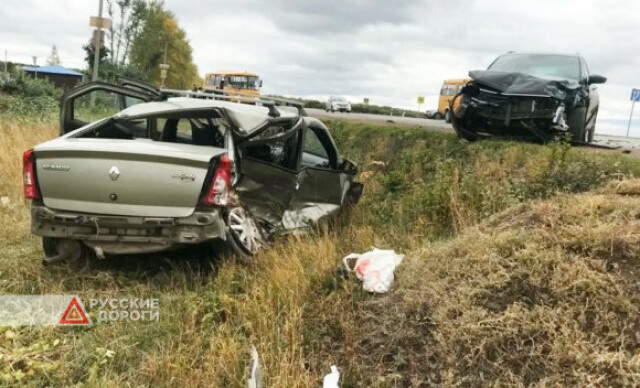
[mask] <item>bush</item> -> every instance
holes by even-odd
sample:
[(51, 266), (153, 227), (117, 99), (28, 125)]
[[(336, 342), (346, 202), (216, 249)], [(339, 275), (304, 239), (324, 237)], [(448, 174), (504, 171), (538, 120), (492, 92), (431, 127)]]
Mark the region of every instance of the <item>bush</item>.
[[(430, 239), (451, 236), (467, 226), (476, 224), (485, 217), (527, 200), (547, 198), (557, 193), (574, 193), (588, 191), (609, 180), (624, 176), (637, 176), (640, 172), (640, 164), (618, 154), (600, 154), (572, 148), (566, 141), (560, 140), (546, 146), (493, 140), (471, 143), (460, 140), (453, 135), (426, 131), (419, 128), (406, 128), (394, 126), (377, 126), (337, 122), (331, 122), (330, 126), (342, 155), (359, 163), (361, 172), (371, 170), (365, 184), (367, 195), (363, 196), (359, 209), (367, 209), (358, 215), (362, 223), (373, 228), (378, 233), (392, 236), (392, 241), (411, 243), (404, 238), (418, 230)], [(373, 161), (385, 162), (386, 166), (382, 171), (368, 166)]]
[(11, 77), (0, 84), (0, 91), (14, 96), (23, 97), (41, 97), (46, 96), (56, 98), (60, 97), (61, 93), (54, 85), (44, 80), (34, 78), (28, 75), (23, 70), (17, 70), (12, 73)]
[(56, 116), (58, 110), (58, 101), (61, 95), (61, 91), (52, 84), (43, 80), (33, 78), (17, 68), (8, 79), (0, 81), (0, 112), (7, 116), (27, 116), (43, 118)]

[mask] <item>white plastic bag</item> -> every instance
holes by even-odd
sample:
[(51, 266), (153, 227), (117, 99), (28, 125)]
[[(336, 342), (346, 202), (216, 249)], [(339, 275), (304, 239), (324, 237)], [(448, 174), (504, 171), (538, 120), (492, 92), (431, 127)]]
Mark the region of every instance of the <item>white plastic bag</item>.
[[(400, 264), (405, 255), (396, 254), (394, 250), (383, 250), (373, 247), (372, 251), (360, 254), (352, 253), (344, 258), (343, 262), (347, 270), (355, 272), (357, 278), (363, 281), (363, 289), (368, 292), (383, 293), (387, 292), (391, 287), (394, 280), (394, 270)], [(348, 261), (352, 259), (356, 259), (355, 265), (351, 268)]]
[(322, 388), (339, 388), (339, 382), (340, 374), (336, 366), (332, 364), (331, 369), (331, 373), (328, 374), (324, 376)]
[(251, 367), (249, 370), (249, 377), (247, 380), (247, 388), (262, 388), (262, 375), (258, 352), (254, 345), (251, 352), (252, 358)]

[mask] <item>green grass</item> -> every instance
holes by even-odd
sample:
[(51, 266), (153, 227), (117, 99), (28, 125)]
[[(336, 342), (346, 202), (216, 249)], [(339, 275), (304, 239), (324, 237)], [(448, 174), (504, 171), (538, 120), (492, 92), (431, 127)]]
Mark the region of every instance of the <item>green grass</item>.
[[(365, 189), (361, 202), (347, 218), (310, 236), (291, 237), (261, 252), (255, 265), (246, 267), (229, 260), (209, 260), (206, 251), (111, 259), (81, 273), (65, 267), (42, 267), (39, 240), (29, 235), (28, 204), (21, 200), (21, 151), (57, 133), (54, 122), (35, 125), (23, 120), (0, 122), (0, 131), (7, 141), (0, 143), (0, 196), (9, 198), (0, 223), (0, 293), (74, 293), (84, 299), (113, 297), (160, 298), (160, 322), (105, 322), (86, 328), (0, 328), (1, 384), (8, 386), (243, 386), (251, 344), (260, 352), (267, 387), (317, 387), (332, 363), (340, 366), (343, 387), (530, 385), (631, 385), (639, 383), (638, 302), (629, 279), (619, 270), (635, 268), (639, 243), (637, 186), (614, 183), (640, 174), (640, 162), (616, 153), (601, 154), (571, 148), (561, 142), (546, 146), (498, 141), (469, 144), (450, 135), (413, 128), (329, 122), (342, 154), (360, 164)], [(351, 252), (364, 252), (372, 246), (395, 249), (406, 255), (392, 292), (384, 295), (366, 295), (355, 278), (340, 275), (341, 258)]]

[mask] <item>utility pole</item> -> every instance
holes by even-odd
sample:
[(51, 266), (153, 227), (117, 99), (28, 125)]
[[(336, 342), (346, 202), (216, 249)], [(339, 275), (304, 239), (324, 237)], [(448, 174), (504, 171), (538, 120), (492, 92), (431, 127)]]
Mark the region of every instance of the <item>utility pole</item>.
[(5, 79), (8, 79), (8, 62), (7, 55), (8, 57), (7, 51), (5, 48), (5, 56), (4, 67), (4, 71)]
[(628, 138), (629, 136), (631, 123), (632, 121), (633, 113), (635, 104), (635, 100), (633, 100), (632, 103), (631, 111), (629, 120), (628, 125), (626, 136)]
[(165, 80), (167, 77), (167, 72), (170, 66), (168, 65), (167, 60), (168, 41), (169, 40), (165, 41), (164, 62), (159, 65), (160, 71), (161, 84), (160, 88), (165, 88)]
[(630, 100), (632, 101), (631, 111), (629, 120), (628, 125), (626, 137), (629, 137), (631, 123), (632, 121), (635, 102), (640, 101), (640, 89), (637, 89), (633, 88), (632, 91)]
[[(102, 24), (99, 22), (97, 25), (97, 32), (94, 39), (94, 58), (93, 75), (92, 80), (95, 81), (98, 79), (98, 70), (100, 54), (101, 34), (101, 30)], [(100, 22), (102, 20), (103, 0), (99, 0), (99, 9), (98, 18)]]

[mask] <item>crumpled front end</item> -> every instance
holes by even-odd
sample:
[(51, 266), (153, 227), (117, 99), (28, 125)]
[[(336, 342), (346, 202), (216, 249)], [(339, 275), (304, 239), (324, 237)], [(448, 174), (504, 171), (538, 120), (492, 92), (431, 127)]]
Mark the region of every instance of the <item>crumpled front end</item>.
[(475, 140), (484, 133), (501, 135), (530, 136), (543, 141), (551, 140), (556, 134), (569, 131), (568, 118), (573, 110), (585, 106), (588, 96), (587, 87), (574, 81), (544, 79), (520, 73), (511, 73), (492, 71), (471, 71), (469, 74), (472, 79), (451, 102), (451, 109), (454, 114), (452, 118), (453, 127), (460, 136), (469, 140)]

